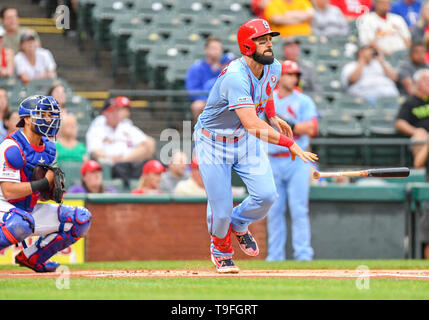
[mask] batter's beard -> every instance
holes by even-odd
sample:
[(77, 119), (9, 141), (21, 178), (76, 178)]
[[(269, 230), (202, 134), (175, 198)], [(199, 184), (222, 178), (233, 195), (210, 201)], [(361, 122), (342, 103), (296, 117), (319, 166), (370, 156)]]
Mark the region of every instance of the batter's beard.
[(274, 61), (274, 54), (273, 54), (270, 56), (266, 56), (263, 54), (259, 54), (256, 52), (255, 51), (252, 55), (252, 58), (257, 62), (263, 65), (269, 65), (273, 63)]

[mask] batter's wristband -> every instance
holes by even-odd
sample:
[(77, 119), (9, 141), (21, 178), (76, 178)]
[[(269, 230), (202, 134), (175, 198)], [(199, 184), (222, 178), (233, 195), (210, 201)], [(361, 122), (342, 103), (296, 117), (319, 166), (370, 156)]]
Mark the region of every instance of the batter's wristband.
[(276, 113), (274, 105), (274, 101), (272, 100), (268, 100), (265, 106), (265, 112), (268, 119), (272, 118), (272, 117), (276, 116)]
[(49, 191), (50, 189), (50, 187), (48, 179), (45, 177), (43, 178), (38, 180), (32, 181), (30, 183), (32, 191), (33, 192)]
[(289, 138), (286, 136), (282, 134), (281, 133), (280, 138), (278, 144), (278, 145), (283, 146), (288, 148), (292, 146), (294, 144), (294, 140)]

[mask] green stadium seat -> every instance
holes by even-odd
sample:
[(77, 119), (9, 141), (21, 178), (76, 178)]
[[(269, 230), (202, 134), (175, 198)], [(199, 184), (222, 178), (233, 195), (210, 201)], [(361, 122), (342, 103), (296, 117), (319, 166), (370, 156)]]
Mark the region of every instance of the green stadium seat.
[(126, 14), (130, 16), (134, 14), (134, 11), (129, 9), (124, 5), (118, 7), (117, 2), (113, 2), (111, 5), (110, 0), (102, 5), (95, 7), (93, 12), (94, 32), (94, 51), (95, 61), (98, 65), (99, 53), (103, 49), (111, 50), (111, 37), (110, 26), (113, 21), (118, 15), (122, 15)]
[(377, 109), (372, 105), (362, 98), (348, 95), (341, 95), (335, 102), (336, 107), (343, 113), (353, 116), (358, 117), (362, 117), (377, 114)]
[(57, 79), (47, 78), (45, 79), (37, 79), (33, 80), (27, 84), (27, 91), (28, 95), (32, 95), (37, 94), (46, 95), (50, 88), (55, 85), (62, 84), (63, 84), (66, 89), (68, 85), (62, 83), (65, 82), (61, 79)]
[(83, 162), (69, 161), (60, 161), (62, 162), (58, 162), (58, 166), (64, 171), (65, 175), (65, 182), (66, 190), (71, 186), (76, 184), (80, 184), (81, 178), (81, 174), (80, 172)]
[(386, 113), (390, 113), (396, 115), (399, 110), (400, 106), (404, 99), (405, 98), (399, 97), (400, 98), (394, 97), (385, 97), (381, 98), (378, 98), (375, 103), (375, 107), (380, 111), (378, 112)]
[[(376, 166), (399, 166), (403, 161), (404, 151), (404, 146), (398, 145), (371, 145), (365, 147), (363, 150), (367, 165)], [(395, 120), (394, 115), (387, 113), (383, 114), (379, 114), (371, 116), (367, 116), (362, 119), (362, 123), (367, 136), (375, 138), (393, 138), (401, 136), (396, 129), (394, 124)]]
[(165, 13), (167, 9), (166, 7), (161, 0), (135, 0), (135, 3), (133, 9), (138, 13), (146, 13), (155, 15), (157, 14), (161, 14)]
[(204, 14), (206, 11), (207, 13), (206, 8), (203, 3), (196, 0), (181, 0), (177, 1), (174, 1), (173, 7), (173, 11), (179, 14), (185, 14), (192, 15), (194, 16)]
[(20, 86), (21, 84), (20, 80), (14, 77), (9, 77), (11, 78), (0, 78), (0, 88), (3, 88), (7, 90), (8, 91), (12, 89), (16, 86)]
[(136, 17), (133, 15), (125, 14), (121, 14), (115, 18), (110, 27), (111, 40), (112, 56), (112, 72), (114, 77), (116, 76), (117, 72), (119, 66), (124, 65), (128, 66), (128, 62), (127, 58), (128, 54), (128, 41), (131, 36), (136, 29), (143, 29), (145, 24), (141, 16)]
[(106, 186), (113, 188), (119, 193), (125, 193), (130, 191), (128, 189), (124, 187), (123, 182), (121, 179), (106, 179), (104, 180), (103, 181), (103, 186), (108, 187)]
[(127, 59), (130, 70), (130, 84), (133, 88), (137, 81), (141, 79), (148, 81), (150, 76), (149, 67), (147, 60), (147, 56), (151, 49), (157, 46), (166, 43), (161, 35), (157, 33), (156, 29), (148, 28), (149, 29), (136, 30), (131, 36), (128, 40), (128, 55)]
[(360, 146), (352, 145), (345, 145), (341, 144), (341, 138), (352, 138), (363, 137), (364, 132), (361, 123), (355, 118), (346, 114), (339, 114), (335, 115), (332, 115), (321, 118), (319, 131), (322, 136), (336, 138), (337, 145), (331, 145), (317, 148), (320, 153), (321, 161), (321, 165), (328, 165), (332, 166), (343, 165), (355, 165), (362, 164), (363, 159), (362, 158)]

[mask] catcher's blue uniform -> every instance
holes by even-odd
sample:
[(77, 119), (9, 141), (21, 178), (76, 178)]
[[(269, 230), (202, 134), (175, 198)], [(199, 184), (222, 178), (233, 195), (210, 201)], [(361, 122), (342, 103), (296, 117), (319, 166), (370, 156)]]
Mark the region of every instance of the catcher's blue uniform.
[[(222, 72), (210, 92), (205, 109), (199, 117), (194, 134), (196, 153), (200, 171), (208, 197), (207, 220), (210, 235), (223, 238), (227, 235), (230, 225), (235, 232), (247, 231), (249, 224), (264, 217), (276, 198), (276, 191), (271, 169), (267, 155), (259, 139), (248, 133), (243, 126), (234, 110), (238, 108), (249, 107), (255, 108), (258, 115), (261, 116), (269, 96), (276, 85), (281, 72), (281, 64), (276, 60), (270, 65), (265, 65), (261, 79), (256, 78), (246, 63), (245, 59), (242, 57), (229, 64)], [(249, 195), (243, 202), (234, 208), (231, 187), (231, 168), (242, 178), (247, 187)], [(212, 254), (216, 257), (231, 255), (220, 251), (212, 245)]]
[[(31, 145), (23, 131), (17, 131), (0, 144), (0, 250), (22, 241), (31, 236), (41, 236), (31, 247), (26, 247), (15, 257), (15, 261), (19, 264), (30, 268), (38, 272), (54, 272), (59, 264), (48, 260), (53, 255), (71, 245), (87, 233), (90, 225), (91, 215), (87, 208), (36, 202), (40, 196), (38, 190), (23, 198), (10, 196), (6, 198), (3, 194), (3, 183), (15, 183), (32, 182), (33, 167), (38, 163), (51, 164), (55, 163), (56, 153), (55, 145), (46, 137), (55, 135), (60, 122), (52, 119), (59, 119), (59, 105), (52, 97), (32, 96), (23, 101), (20, 106), (19, 113), (22, 119), (18, 124), (24, 124), (23, 118), (29, 116), (34, 128), (41, 137), (41, 145)], [(51, 121), (47, 122), (38, 115), (42, 113), (51, 113)]]

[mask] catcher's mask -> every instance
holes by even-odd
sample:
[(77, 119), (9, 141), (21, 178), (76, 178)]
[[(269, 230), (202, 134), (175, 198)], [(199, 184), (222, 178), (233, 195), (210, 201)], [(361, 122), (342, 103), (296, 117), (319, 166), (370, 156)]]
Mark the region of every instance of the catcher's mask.
[(37, 134), (55, 139), (61, 124), (60, 115), (61, 111), (58, 102), (54, 98), (50, 96), (35, 95), (29, 97), (22, 101), (19, 107), (19, 115), (21, 119), (18, 123), (16, 127), (24, 127), (24, 117), (29, 116)]

